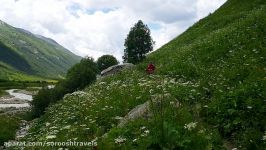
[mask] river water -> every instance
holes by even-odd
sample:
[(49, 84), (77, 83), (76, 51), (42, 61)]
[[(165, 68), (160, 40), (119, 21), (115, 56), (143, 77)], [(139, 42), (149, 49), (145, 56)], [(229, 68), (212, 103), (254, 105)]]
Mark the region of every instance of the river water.
[(7, 90), (5, 91), (9, 93), (9, 95), (14, 96), (14, 98), (25, 100), (32, 101), (32, 95), (24, 94), (25, 93), (13, 92), (17, 90), (18, 89), (9, 89), (11, 90)]
[[(7, 97), (0, 97), (0, 108), (6, 108), (13, 107), (17, 108), (30, 107), (29, 103), (31, 100), (32, 102), (32, 95), (26, 94), (19, 92), (19, 90), (17, 89), (10, 89), (5, 91), (11, 96)], [(27, 101), (29, 102), (25, 102), (26, 101)], [(12, 103), (13, 102), (15, 103)]]

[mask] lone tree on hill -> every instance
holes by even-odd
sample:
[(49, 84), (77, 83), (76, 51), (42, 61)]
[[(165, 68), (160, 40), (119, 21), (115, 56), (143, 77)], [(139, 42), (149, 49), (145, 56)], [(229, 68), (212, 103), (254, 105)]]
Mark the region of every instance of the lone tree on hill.
[(97, 61), (97, 65), (99, 70), (101, 71), (111, 66), (119, 64), (118, 63), (118, 62), (116, 58), (114, 56), (110, 55), (104, 55), (100, 57), (99, 57)]
[(124, 44), (125, 47), (124, 52), (124, 56), (122, 57), (125, 63), (126, 62), (136, 64), (144, 59), (146, 55), (145, 54), (153, 50), (153, 46), (155, 42), (152, 39), (150, 35), (150, 31), (147, 25), (144, 25), (144, 24), (140, 19), (130, 30), (129, 34), (128, 34)]

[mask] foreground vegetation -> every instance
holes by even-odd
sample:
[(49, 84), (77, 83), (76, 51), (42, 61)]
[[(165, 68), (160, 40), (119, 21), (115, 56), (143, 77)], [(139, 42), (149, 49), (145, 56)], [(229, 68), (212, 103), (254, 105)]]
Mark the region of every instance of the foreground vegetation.
[[(222, 141), (216, 129), (206, 128), (203, 123), (188, 110), (189, 106), (184, 102), (175, 98), (171, 93), (182, 94), (195, 89), (199, 84), (182, 78), (175, 78), (168, 76), (153, 75), (151, 76), (135, 71), (130, 70), (117, 76), (104, 79), (91, 86), (84, 91), (78, 91), (64, 96), (64, 100), (59, 103), (49, 107), (46, 114), (42, 117), (30, 131), (31, 134), (27, 136), (26, 140), (31, 141), (97, 141), (100, 149), (117, 149), (125, 147), (127, 149), (137, 148), (138, 149), (144, 149), (148, 147), (154, 148), (162, 146), (170, 148), (178, 147), (192, 149), (199, 146), (198, 144), (202, 145), (200, 149), (205, 149), (208, 147), (222, 147)], [(152, 116), (148, 121), (143, 118), (138, 119), (121, 128), (116, 127), (122, 117), (126, 115), (128, 111), (134, 108), (135, 106), (151, 100), (157, 100), (162, 102), (153, 107)], [(174, 106), (180, 105), (178, 109)], [(108, 136), (103, 136), (106, 132)]]
[(16, 117), (12, 116), (8, 116), (6, 115), (0, 114), (0, 130), (1, 128), (0, 133), (0, 146), (3, 146), (5, 141), (6, 143), (9, 140), (11, 140), (15, 138), (16, 131), (19, 127), (19, 125), (20, 119)]
[(0, 96), (3, 96), (9, 94), (7, 93), (3, 90), (0, 89)]
[[(65, 95), (62, 100), (48, 108), (44, 116), (37, 120), (24, 141), (97, 141), (97, 148), (102, 149), (195, 149), (199, 150), (214, 149), (254, 149), (263, 150), (266, 146), (266, 108), (265, 101), (266, 95), (265, 91), (266, 87), (265, 79), (266, 71), (265, 67), (266, 49), (265, 35), (266, 17), (266, 5), (264, 0), (230, 0), (213, 14), (201, 20), (180, 36), (148, 56), (146, 60), (134, 69), (125, 71), (117, 75), (99, 80), (84, 90)], [(134, 120), (121, 127), (117, 126), (126, 114), (138, 105), (146, 102), (150, 101), (150, 113)], [(150, 60), (156, 65), (155, 75), (144, 75), (144, 69)], [(71, 147), (75, 149), (84, 149), (84, 147)], [(65, 146), (59, 146), (55, 148), (62, 148)]]

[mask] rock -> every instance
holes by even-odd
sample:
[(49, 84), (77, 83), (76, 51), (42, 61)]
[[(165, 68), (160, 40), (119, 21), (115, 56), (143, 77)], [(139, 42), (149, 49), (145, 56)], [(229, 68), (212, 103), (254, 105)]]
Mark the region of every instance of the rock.
[(110, 67), (106, 69), (101, 72), (101, 77), (102, 77), (115, 74), (119, 72), (124, 69), (128, 68), (132, 68), (134, 65), (130, 63), (123, 63), (125, 64), (115, 65)]
[[(133, 109), (122, 119), (121, 120), (118, 125), (118, 127), (122, 127), (126, 125), (129, 121), (133, 121), (139, 118), (143, 118), (148, 119), (152, 117), (152, 112), (150, 111), (150, 107), (151, 101), (148, 101), (142, 104), (137, 106)], [(154, 107), (158, 107), (159, 109), (160, 105), (160, 101), (158, 100), (152, 100), (152, 103)], [(172, 103), (170, 103), (173, 107), (177, 108), (181, 105), (178, 100), (176, 100)]]
[(20, 129), (16, 132), (16, 139), (17, 141), (22, 138), (25, 137), (28, 132), (28, 131), (30, 127), (30, 123), (24, 120), (22, 120), (20, 125)]
[(150, 116), (150, 110), (149, 112), (150, 102), (148, 101), (143, 104), (137, 106), (133, 109), (122, 119), (118, 125), (118, 127), (122, 127), (128, 123), (130, 121), (132, 121), (141, 117), (146, 117)]

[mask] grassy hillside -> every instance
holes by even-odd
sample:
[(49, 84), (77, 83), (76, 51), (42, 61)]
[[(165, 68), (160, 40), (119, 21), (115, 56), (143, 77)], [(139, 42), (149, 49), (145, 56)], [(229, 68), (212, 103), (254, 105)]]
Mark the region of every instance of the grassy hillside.
[(0, 58), (0, 67), (1, 71), (0, 75), (0, 79), (8, 79), (13, 80), (22, 79), (16, 74), (22, 74), (25, 76), (29, 75), (34, 76), (39, 76), (47, 78), (58, 78), (64, 75), (69, 68), (76, 63), (78, 63), (81, 58), (75, 55), (51, 39), (39, 35), (35, 35), (25, 30), (21, 29), (15, 28), (1, 21), (0, 22), (0, 51), (1, 49)]
[[(265, 103), (266, 93), (265, 77), (266, 73), (266, 42), (265, 38), (266, 32), (266, 2), (262, 0), (230, 0), (214, 13), (198, 22), (181, 35), (148, 56), (146, 60), (134, 69), (125, 71), (117, 75), (99, 80), (93, 85), (81, 91), (66, 95), (60, 102), (50, 107), (45, 115), (35, 122), (28, 136), (23, 140), (32, 141), (97, 141), (98, 149), (161, 149), (186, 149), (190, 150), (223, 149), (254, 149), (263, 150), (266, 146), (266, 107)], [(141, 104), (150, 100), (150, 115), (144, 116), (128, 123), (123, 127), (117, 127), (119, 120), (137, 105)], [(145, 75), (144, 70), (149, 61), (154, 62), (157, 68), (154, 75)], [(85, 149), (82, 147), (71, 147), (75, 149)]]

